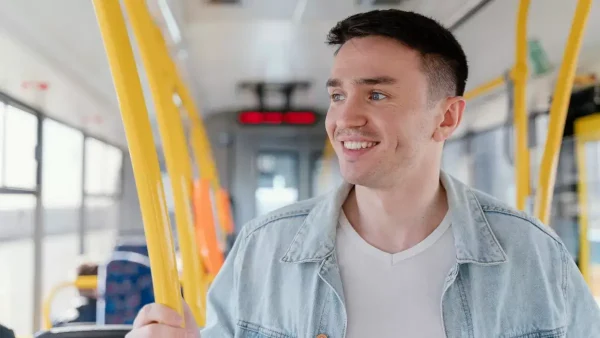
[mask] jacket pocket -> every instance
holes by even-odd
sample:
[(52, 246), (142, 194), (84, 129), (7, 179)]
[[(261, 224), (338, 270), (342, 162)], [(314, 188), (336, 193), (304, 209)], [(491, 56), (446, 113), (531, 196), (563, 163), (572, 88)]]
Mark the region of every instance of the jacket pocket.
[(296, 338), (296, 336), (290, 335), (282, 332), (282, 331), (271, 328), (267, 328), (257, 324), (244, 321), (240, 320), (237, 324), (238, 328), (240, 329), (239, 334), (240, 335), (236, 334), (236, 337), (243, 338)]
[(520, 335), (507, 337), (508, 338), (562, 338), (566, 337), (566, 329), (563, 327), (552, 330), (549, 330), (537, 331), (524, 334)]

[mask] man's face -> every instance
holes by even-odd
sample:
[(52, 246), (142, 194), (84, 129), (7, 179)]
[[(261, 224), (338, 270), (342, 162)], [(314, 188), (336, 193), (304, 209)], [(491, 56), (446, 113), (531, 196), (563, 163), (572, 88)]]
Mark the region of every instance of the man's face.
[(439, 135), (440, 125), (444, 125), (447, 102), (446, 98), (432, 103), (428, 93), (429, 84), (422, 68), (420, 55), (415, 51), (391, 39), (383, 37), (353, 38), (344, 44), (335, 58), (328, 87), (331, 100), (326, 120), (326, 130), (339, 159), (341, 173), (347, 182), (375, 188), (386, 186), (408, 170), (418, 170), (428, 163), (435, 164), (435, 158), (441, 156), (441, 145), (446, 136)]

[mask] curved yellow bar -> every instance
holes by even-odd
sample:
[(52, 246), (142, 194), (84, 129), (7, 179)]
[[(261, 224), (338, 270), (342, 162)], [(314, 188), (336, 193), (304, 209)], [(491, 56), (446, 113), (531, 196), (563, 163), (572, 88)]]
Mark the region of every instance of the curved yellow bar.
[(49, 293), (43, 304), (42, 308), (43, 324), (44, 330), (48, 330), (52, 327), (51, 318), (51, 309), (52, 303), (57, 294), (62, 290), (71, 287), (75, 287), (75, 281), (71, 281), (69, 282), (64, 282), (57, 285), (52, 288)]
[(52, 328), (51, 317), (51, 309), (53, 301), (57, 294), (64, 289), (71, 287), (74, 287), (80, 289), (97, 289), (98, 280), (97, 276), (80, 276), (74, 281), (60, 283), (52, 288), (44, 302), (42, 310), (43, 318), (43, 325), (45, 330)]
[(98, 281), (98, 277), (96, 276), (79, 276), (74, 282), (74, 286), (78, 288), (79, 289), (88, 289), (93, 290), (97, 289)]
[(547, 139), (543, 155), (541, 161), (537, 191), (535, 203), (535, 216), (545, 224), (549, 222), (552, 199), (556, 176), (556, 168), (558, 164), (558, 157), (560, 150), (566, 117), (572, 89), (574, 77), (583, 37), (592, 2), (592, 0), (579, 0), (572, 23), (571, 29), (566, 46), (553, 97), (550, 113)]
[(483, 95), (501, 86), (505, 83), (505, 79), (503, 75), (493, 79), (469, 91), (464, 94), (464, 98), (467, 100), (471, 100)]
[(521, 0), (518, 10), (516, 32), (516, 47), (515, 64), (511, 74), (514, 84), (514, 112), (515, 152), (515, 165), (516, 207), (520, 210), (525, 210), (527, 201), (530, 194), (530, 157), (528, 145), (528, 122), (527, 99), (526, 93), (528, 76), (527, 37), (527, 21), (530, 4), (530, 0)]
[(176, 310), (183, 316), (183, 311), (173, 241), (160, 172), (158, 157), (154, 145), (154, 140), (134, 57), (119, 0), (93, 0), (117, 95), (133, 167), (149, 254), (155, 298), (157, 302)]
[(191, 190), (192, 174), (190, 158), (187, 149), (184, 130), (178, 109), (173, 100), (174, 85), (168, 72), (171, 71), (168, 56), (162, 53), (160, 40), (162, 36), (158, 28), (154, 23), (144, 1), (134, 0), (125, 0), (124, 3), (138, 44), (140, 48), (140, 53), (146, 72), (153, 98), (166, 163), (172, 187), (175, 207), (175, 216), (183, 267), (184, 293), (186, 301), (190, 307), (199, 325), (203, 325), (203, 307), (198, 289), (201, 282), (199, 269), (200, 265), (197, 245), (195, 240), (191, 206)]

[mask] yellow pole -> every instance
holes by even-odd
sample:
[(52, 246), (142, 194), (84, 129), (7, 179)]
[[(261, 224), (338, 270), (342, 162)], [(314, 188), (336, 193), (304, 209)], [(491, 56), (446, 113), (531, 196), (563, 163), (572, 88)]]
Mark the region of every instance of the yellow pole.
[(551, 107), (550, 112), (548, 135), (544, 151), (541, 162), (538, 185), (535, 204), (535, 216), (540, 219), (543, 223), (548, 224), (550, 216), (551, 205), (556, 176), (556, 170), (566, 116), (574, 79), (577, 62), (579, 55), (584, 32), (592, 3), (592, 0), (579, 0), (577, 6), (573, 20), (569, 37), (566, 45), (562, 64), (560, 69)]
[(530, 158), (528, 144), (528, 119), (526, 91), (528, 74), (527, 63), (527, 20), (530, 4), (530, 0), (521, 0), (518, 10), (516, 32), (516, 56), (515, 65), (512, 72), (512, 76), (514, 84), (514, 119), (515, 141), (515, 163), (516, 205), (518, 209), (525, 210), (527, 199), (530, 194)]
[(322, 164), (321, 171), (319, 174), (318, 181), (317, 181), (319, 185), (325, 185), (329, 184), (328, 179), (331, 180), (332, 171), (332, 167), (335, 155), (335, 151), (328, 137), (325, 142), (322, 158)]
[(48, 330), (52, 327), (51, 318), (51, 309), (53, 301), (57, 294), (62, 290), (71, 287), (75, 287), (79, 289), (88, 289), (93, 290), (97, 289), (98, 280), (97, 276), (79, 276), (76, 280), (72, 281), (66, 282), (61, 283), (52, 288), (43, 304), (43, 319), (44, 329)]
[[(578, 211), (579, 221), (579, 237), (580, 241), (579, 254), (579, 267), (582, 274), (588, 284), (592, 289), (592, 278), (590, 269), (591, 263), (591, 250), (588, 236), (589, 222), (588, 185), (585, 146), (587, 142), (596, 141), (600, 140), (600, 113), (595, 114), (579, 118), (575, 122), (575, 140), (578, 180), (577, 184), (579, 212)], [(598, 290), (591, 290), (595, 292)]]
[(98, 21), (117, 94), (134, 173), (149, 254), (155, 298), (156, 302), (167, 306), (183, 314), (173, 241), (160, 172), (158, 158), (155, 148), (150, 124), (134, 57), (119, 0), (93, 0)]
[(160, 45), (158, 40), (160, 33), (154, 23), (144, 1), (134, 0), (125, 0), (124, 2), (140, 51), (152, 94), (168, 172), (171, 182), (175, 207), (175, 216), (183, 266), (184, 295), (199, 325), (203, 325), (203, 309), (198, 288), (201, 282), (199, 269), (200, 265), (194, 233), (190, 203), (191, 199), (191, 166), (184, 131), (178, 110), (173, 101), (174, 86), (169, 75), (170, 70), (166, 56), (161, 54)]
[(493, 79), (469, 91), (464, 94), (464, 98), (467, 100), (470, 100), (487, 93), (499, 87), (504, 84), (505, 80), (504, 76), (500, 76)]
[[(197, 236), (193, 235), (196, 248), (193, 252), (198, 261), (197, 267), (198, 265), (197, 276), (198, 280), (196, 286), (200, 304), (202, 305), (199, 314), (199, 318), (196, 318), (199, 325), (204, 325), (205, 320), (206, 296), (211, 276), (205, 273), (206, 269), (206, 262), (203, 261), (200, 254), (201, 246), (197, 240)], [(185, 107), (186, 102), (184, 100), (187, 96), (182, 97), (180, 87), (181, 89), (181, 82), (179, 74), (169, 54), (166, 43), (159, 27), (155, 24), (154, 26), (157, 33), (157, 48), (159, 49), (159, 53), (164, 62), (164, 66), (169, 70), (165, 72), (169, 77), (169, 84), (174, 87), (174, 92), (177, 92)], [(189, 155), (186, 151), (187, 163), (190, 169), (189, 176), (191, 187), (193, 185), (192, 178), (192, 172), (191, 163), (189, 160)], [(192, 227), (191, 231), (195, 234), (195, 225), (192, 219)], [(193, 200), (192, 196), (194, 192), (190, 192), (190, 200)], [(193, 126), (195, 122), (191, 116), (190, 117)], [(192, 129), (192, 142), (193, 140), (194, 132)], [(181, 116), (178, 111), (179, 117)]]
[(191, 122), (191, 135), (192, 141), (191, 143), (195, 158), (198, 163), (201, 176), (209, 180), (214, 191), (218, 191), (220, 188), (220, 184), (218, 174), (216, 170), (215, 162), (205, 128), (187, 87), (183, 82), (176, 69), (175, 65), (173, 64), (175, 70), (176, 78), (175, 77), (177, 91), (180, 96), (184, 107)]

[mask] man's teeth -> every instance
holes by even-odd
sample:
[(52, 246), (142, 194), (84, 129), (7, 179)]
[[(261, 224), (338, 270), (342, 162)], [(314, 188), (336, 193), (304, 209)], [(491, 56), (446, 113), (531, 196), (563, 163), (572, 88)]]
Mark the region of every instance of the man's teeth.
[(347, 149), (355, 150), (369, 148), (377, 144), (377, 142), (361, 142), (349, 141), (345, 141), (347, 142), (342, 142), (344, 147)]

